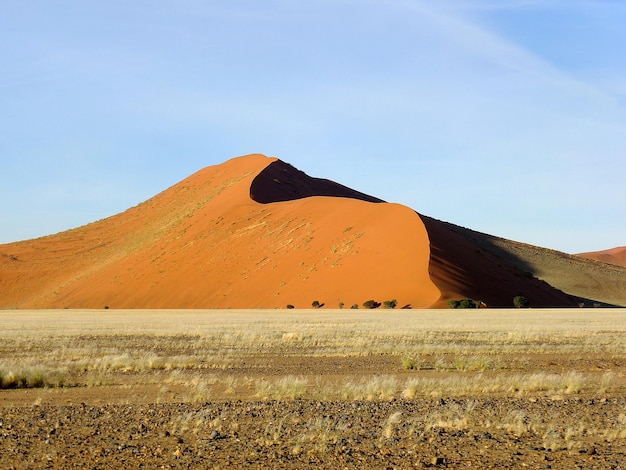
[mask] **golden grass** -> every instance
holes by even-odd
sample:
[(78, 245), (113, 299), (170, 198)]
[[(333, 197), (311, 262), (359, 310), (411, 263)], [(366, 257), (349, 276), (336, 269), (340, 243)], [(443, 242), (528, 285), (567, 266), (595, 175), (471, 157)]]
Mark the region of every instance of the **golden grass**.
[[(611, 420), (610, 425), (588, 422), (579, 416), (571, 418), (559, 408), (527, 406), (529, 400), (546, 400), (557, 404), (572, 399), (600, 399), (608, 395), (623, 396), (626, 386), (624, 364), (626, 356), (626, 309), (490, 310), (471, 312), (429, 311), (362, 311), (344, 310), (249, 311), (2, 311), (0, 316), (3, 332), (0, 347), (0, 373), (4, 388), (17, 381), (25, 386), (55, 387), (152, 384), (157, 388), (156, 402), (180, 401), (198, 403), (223, 400), (306, 400), (342, 402), (385, 401), (430, 398), (433, 405), (410, 413), (393, 408), (372, 431), (381, 450), (394, 440), (423, 441), (443, 430), (454, 432), (472, 432), (479, 436), (498, 430), (517, 436), (539, 436), (540, 445), (554, 452), (563, 450), (577, 453), (591, 442), (611, 442), (626, 439), (626, 410)], [(350, 425), (343, 417), (322, 414), (316, 419), (305, 423), (297, 413), (280, 412), (265, 419), (259, 444), (270, 448), (287, 442), (291, 454), (321, 457), (354, 438)], [(181, 413), (162, 425), (163, 431), (175, 436), (210, 429), (218, 435), (238, 432), (239, 421), (232, 410), (212, 416), (199, 407), (197, 411)], [(349, 368), (327, 373), (322, 367), (298, 370), (286, 367), (292, 362), (311, 364), (337, 362)], [(475, 405), (478, 400), (492, 396), (513, 398), (511, 407), (501, 409)], [(36, 403), (47, 400), (43, 389)]]
[[(30, 387), (93, 386), (128, 383), (162, 383), (168, 380), (189, 387), (187, 398), (195, 401), (235, 394), (242, 389), (250, 390), (250, 395), (263, 399), (295, 399), (312, 396), (321, 398), (379, 400), (403, 397), (496, 393), (576, 394), (585, 391), (607, 393), (616, 382), (616, 374), (609, 370), (603, 375), (594, 370), (568, 370), (551, 373), (528, 369), (527, 356), (595, 357), (601, 359), (601, 368), (626, 356), (626, 309), (488, 310), (463, 312), (439, 310), (390, 311), (316, 310), (287, 311), (201, 310), (84, 310), (0, 311), (3, 339), (0, 349), (0, 385), (4, 388)], [(371, 378), (360, 372), (347, 370), (342, 379), (319, 384), (313, 378), (287, 373), (275, 378), (247, 377), (239, 371), (246, 358), (335, 357), (389, 357), (397, 357), (396, 365)], [(617, 370), (618, 380), (624, 372)]]

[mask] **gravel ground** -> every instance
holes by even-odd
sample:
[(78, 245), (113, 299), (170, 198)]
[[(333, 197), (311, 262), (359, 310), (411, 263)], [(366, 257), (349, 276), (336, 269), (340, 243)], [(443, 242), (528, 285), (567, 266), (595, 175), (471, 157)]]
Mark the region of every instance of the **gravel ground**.
[(534, 397), (512, 398), (504, 397), (370, 401), (323, 402), (306, 400), (257, 402), (243, 401), (200, 403), (181, 403), (36, 405), (0, 408), (0, 467), (9, 469), (44, 468), (312, 468), (456, 468), (613, 469), (626, 468), (626, 397), (597, 397)]

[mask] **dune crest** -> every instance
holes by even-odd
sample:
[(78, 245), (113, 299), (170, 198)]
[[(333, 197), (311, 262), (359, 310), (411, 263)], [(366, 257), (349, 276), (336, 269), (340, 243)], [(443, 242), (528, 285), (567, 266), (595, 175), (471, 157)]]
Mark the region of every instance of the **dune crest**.
[(354, 190), (330, 180), (311, 177), (287, 163), (277, 160), (272, 162), (253, 179), (250, 189), (250, 195), (253, 200), (264, 204), (276, 202), (289, 201), (315, 196), (325, 196), (343, 198), (350, 198), (370, 202), (385, 202), (380, 199)]
[[(259, 155), (249, 155), (201, 170), (149, 200), (118, 215), (60, 234), (2, 246), (0, 252), (7, 253), (2, 258), (2, 308), (225, 308), (284, 308), (288, 305), (309, 309), (314, 300), (336, 309), (341, 301), (348, 307), (372, 299), (380, 301), (396, 299), (401, 306), (426, 307), (436, 302), (440, 294), (428, 275), (429, 250), (427, 233), (421, 220), (411, 209), (395, 204), (376, 204), (378, 200), (326, 180), (310, 180), (279, 160)], [(274, 186), (287, 187), (291, 180), (299, 198), (287, 197)], [(323, 195), (339, 191), (346, 197), (315, 196), (317, 188)], [(278, 170), (285, 185), (275, 182), (274, 172)]]
[[(379, 302), (396, 299), (398, 306), (446, 308), (449, 299), (471, 298), (492, 307), (511, 307), (515, 296), (524, 295), (534, 307), (566, 307), (580, 305), (626, 305), (626, 268), (495, 237), (421, 215), (408, 207), (387, 202), (325, 179), (311, 177), (279, 159), (255, 154), (234, 158), (219, 165), (206, 167), (148, 200), (117, 215), (72, 230), (32, 240), (0, 245), (0, 308), (288, 308), (310, 308), (315, 300), (329, 308), (360, 306), (369, 299)], [(622, 256), (617, 248), (613, 256)]]

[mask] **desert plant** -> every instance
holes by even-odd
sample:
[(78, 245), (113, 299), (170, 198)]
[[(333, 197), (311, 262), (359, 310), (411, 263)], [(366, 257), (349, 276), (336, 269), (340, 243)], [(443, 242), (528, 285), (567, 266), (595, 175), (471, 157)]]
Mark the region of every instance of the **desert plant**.
[(287, 309), (293, 309), (295, 308), (294, 305), (290, 304), (288, 304), (287, 307)]
[(467, 299), (462, 299), (460, 303), (460, 308), (464, 309), (468, 309), (477, 308), (478, 304), (472, 299), (466, 298)]
[(419, 370), (420, 368), (420, 361), (415, 360), (413, 357), (405, 356), (401, 358), (401, 364), (403, 369), (408, 370)]
[(340, 308), (338, 309), (343, 309), (344, 305), (344, 304), (343, 302), (339, 302), (338, 307)]
[(379, 307), (380, 307), (381, 304), (378, 302), (374, 300), (367, 300), (367, 301), (363, 303), (363, 307), (367, 309), (375, 309)]
[(397, 300), (395, 299), (391, 300), (387, 300), (383, 302), (383, 305), (385, 309), (394, 309), (397, 305)]
[(324, 304), (321, 304), (318, 300), (314, 300), (312, 303), (312, 307), (315, 308), (319, 308)]
[(358, 304), (353, 304), (351, 307), (351, 309), (357, 309), (359, 308)]
[[(34, 388), (42, 388), (48, 385), (44, 372), (40, 369), (35, 368), (31, 369), (22, 370), (16, 373), (12, 371), (7, 372), (0, 370), (0, 389)], [(62, 385), (62, 380), (58, 382)]]
[(527, 308), (531, 305), (530, 304), (527, 298), (523, 296), (519, 295), (514, 297), (513, 302), (514, 306), (517, 308)]
[(480, 303), (473, 300), (474, 299), (466, 298), (464, 299), (453, 299), (449, 300), (447, 304), (449, 308), (456, 309), (474, 309), (479, 307)]
[(308, 385), (307, 379), (301, 377), (297, 377), (290, 375), (288, 375), (271, 382), (265, 379), (260, 379), (255, 382), (256, 395), (262, 399), (294, 400), (303, 397), (306, 393)]

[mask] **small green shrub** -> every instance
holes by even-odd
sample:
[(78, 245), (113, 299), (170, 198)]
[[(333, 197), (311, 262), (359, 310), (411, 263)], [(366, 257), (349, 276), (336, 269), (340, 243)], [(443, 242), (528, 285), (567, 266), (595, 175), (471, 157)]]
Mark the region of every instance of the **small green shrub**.
[(460, 308), (465, 309), (473, 309), (478, 308), (478, 304), (472, 299), (466, 298), (468, 299), (462, 299), (460, 304)]
[(375, 309), (379, 307), (380, 307), (381, 304), (378, 302), (374, 300), (367, 300), (367, 301), (363, 303), (363, 307), (367, 309)]
[(312, 303), (312, 307), (318, 309), (316, 308), (320, 308), (323, 304), (321, 304), (318, 300), (314, 300)]
[(513, 302), (514, 306), (517, 308), (527, 308), (531, 305), (530, 304), (527, 298), (523, 296), (519, 295), (514, 297)]
[(351, 307), (351, 309), (359, 309), (359, 308), (358, 304), (353, 304)]
[(447, 304), (449, 308), (454, 309), (474, 309), (479, 308), (480, 302), (475, 301), (472, 299), (466, 298), (464, 299), (453, 299), (449, 300)]
[(383, 305), (385, 309), (394, 309), (397, 305), (397, 300), (395, 299), (391, 300), (387, 300), (383, 302)]
[(293, 309), (295, 308), (294, 305), (290, 304), (288, 304), (287, 307), (287, 309)]

